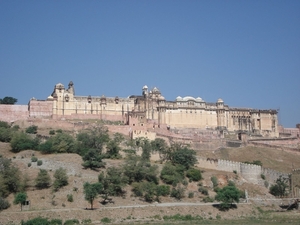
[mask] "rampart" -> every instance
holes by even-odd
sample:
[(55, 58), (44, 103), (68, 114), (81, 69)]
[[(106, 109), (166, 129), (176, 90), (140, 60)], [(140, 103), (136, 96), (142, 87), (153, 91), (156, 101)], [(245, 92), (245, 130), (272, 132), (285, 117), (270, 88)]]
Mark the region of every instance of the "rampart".
[(0, 105), (0, 120), (2, 121), (9, 122), (13, 122), (17, 120), (24, 120), (28, 119), (29, 115), (28, 105)]
[[(216, 170), (230, 172), (235, 172), (240, 175), (246, 180), (249, 182), (260, 185), (264, 185), (264, 184), (266, 180), (269, 184), (273, 184), (276, 180), (278, 178), (281, 176), (288, 178), (288, 174), (281, 173), (281, 172), (259, 166), (257, 165), (238, 162), (231, 161), (227, 160), (208, 158), (204, 158), (198, 157), (198, 162), (197, 166), (201, 168), (211, 169)], [(265, 180), (263, 180), (261, 175), (265, 175)]]

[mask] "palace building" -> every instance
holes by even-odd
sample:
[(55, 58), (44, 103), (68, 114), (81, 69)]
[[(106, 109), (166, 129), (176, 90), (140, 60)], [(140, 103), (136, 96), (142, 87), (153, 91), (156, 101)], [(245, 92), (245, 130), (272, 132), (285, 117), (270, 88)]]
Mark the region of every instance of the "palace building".
[(146, 128), (177, 129), (185, 129), (192, 128), (202, 130), (217, 130), (225, 132), (242, 131), (251, 134), (273, 137), (278, 137), (278, 127), (277, 110), (271, 109), (263, 109), (241, 108), (231, 107), (225, 104), (223, 100), (219, 99), (215, 102), (207, 102), (199, 97), (194, 98), (190, 96), (182, 97), (178, 96), (175, 100), (166, 100), (161, 93), (159, 89), (155, 87), (150, 91), (146, 85), (142, 88), (142, 95), (132, 95), (126, 98), (117, 97), (95, 96), (83, 96), (75, 95), (74, 83), (71, 81), (66, 89), (62, 83), (56, 84), (52, 93), (46, 100), (42, 100), (31, 99), (29, 103), (29, 117), (50, 117), (56, 119), (62, 118), (67, 119), (93, 119), (119, 121), (134, 128), (142, 127)]

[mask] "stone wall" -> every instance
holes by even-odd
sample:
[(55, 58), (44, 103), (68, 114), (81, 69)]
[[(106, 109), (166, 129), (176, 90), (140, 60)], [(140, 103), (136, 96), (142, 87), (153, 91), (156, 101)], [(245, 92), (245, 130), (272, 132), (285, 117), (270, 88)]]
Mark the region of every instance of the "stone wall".
[(53, 113), (52, 112), (53, 102), (51, 101), (32, 100), (31, 100), (29, 104), (29, 115), (30, 117), (41, 118), (51, 118)]
[(19, 120), (24, 120), (28, 119), (29, 115), (28, 106), (26, 105), (0, 105), (0, 119), (1, 121), (12, 122)]
[(242, 176), (247, 181), (255, 184), (264, 185), (264, 180), (262, 180), (261, 175), (265, 175), (265, 181), (266, 181), (270, 184), (274, 184), (274, 183), (278, 177), (282, 176), (288, 178), (288, 174), (281, 173), (281, 172), (259, 166), (258, 165), (250, 164), (219, 159), (206, 158), (202, 158), (198, 157), (198, 162), (197, 166), (201, 168), (211, 169), (216, 170), (229, 172), (233, 172), (236, 171), (236, 173)]

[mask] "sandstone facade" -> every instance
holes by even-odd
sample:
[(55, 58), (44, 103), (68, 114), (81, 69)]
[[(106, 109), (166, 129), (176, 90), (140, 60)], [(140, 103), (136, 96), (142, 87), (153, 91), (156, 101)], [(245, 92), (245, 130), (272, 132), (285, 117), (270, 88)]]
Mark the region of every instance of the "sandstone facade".
[[(52, 93), (46, 100), (41, 100), (31, 99), (27, 108), (27, 112), (23, 112), (25, 107), (22, 108), (22, 117), (27, 116), (33, 118), (74, 119), (93, 119), (117, 121), (130, 126), (130, 132), (137, 137), (141, 134), (156, 137), (148, 129), (175, 130), (187, 129), (210, 130), (218, 130), (221, 134), (224, 132), (242, 131), (247, 133), (273, 137), (278, 137), (278, 127), (277, 110), (272, 109), (268, 110), (261, 109), (241, 108), (235, 108), (227, 106), (221, 98), (213, 103), (204, 101), (201, 97), (194, 98), (190, 96), (184, 97), (179, 96), (173, 101), (166, 100), (162, 95), (159, 89), (155, 88), (149, 91), (147, 86), (142, 87), (142, 95), (132, 95), (126, 98), (99, 96), (83, 96), (75, 95), (74, 83), (71, 81), (66, 89), (62, 83), (56, 84)], [(2, 120), (9, 121), (20, 119), (11, 115), (8, 120), (5, 113), (0, 116)], [(8, 114), (15, 115), (16, 111), (11, 110)]]

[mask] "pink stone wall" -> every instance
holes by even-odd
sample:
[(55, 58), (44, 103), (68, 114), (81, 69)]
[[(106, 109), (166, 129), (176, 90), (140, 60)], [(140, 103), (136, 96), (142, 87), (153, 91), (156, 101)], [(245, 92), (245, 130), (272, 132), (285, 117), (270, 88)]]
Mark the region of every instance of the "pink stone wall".
[(19, 120), (24, 120), (28, 119), (29, 116), (28, 105), (2, 105), (1, 103), (0, 108), (0, 119), (1, 121), (12, 122)]
[(52, 115), (52, 110), (53, 102), (51, 101), (45, 101), (35, 100), (31, 100), (29, 104), (29, 116), (32, 117), (40, 118), (43, 117), (43, 118), (47, 117), (51, 117)]

